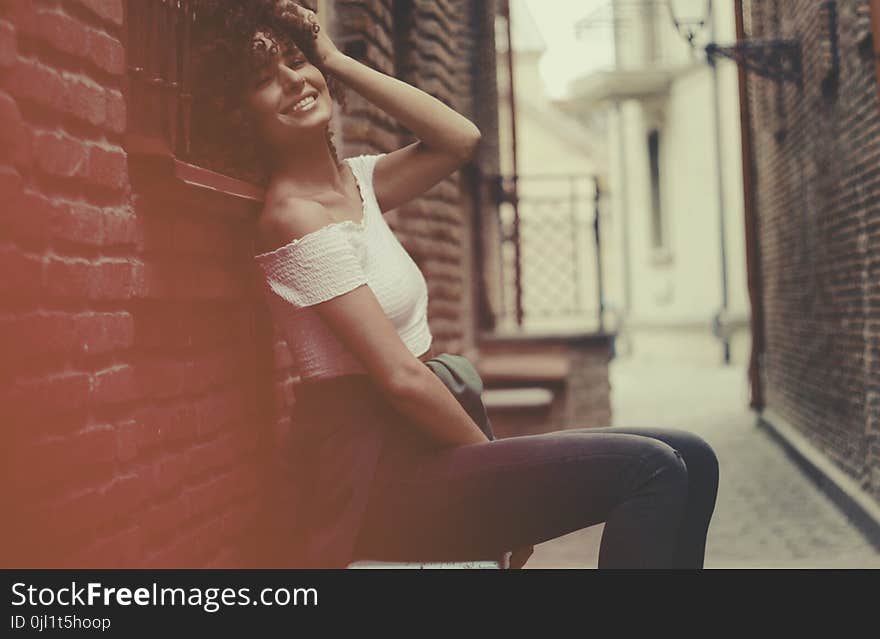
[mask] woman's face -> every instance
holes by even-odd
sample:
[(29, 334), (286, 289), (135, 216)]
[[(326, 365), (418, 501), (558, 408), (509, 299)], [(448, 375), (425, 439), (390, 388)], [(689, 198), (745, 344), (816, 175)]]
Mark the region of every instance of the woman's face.
[[(281, 146), (293, 139), (302, 137), (304, 132), (324, 132), (332, 115), (332, 103), (324, 76), (319, 69), (312, 64), (298, 48), (285, 51), (279, 43), (276, 54), (266, 53), (266, 64), (256, 67), (250, 77), (245, 80), (244, 99), (260, 135), (270, 144)], [(253, 42), (263, 41), (268, 52), (275, 43), (267, 33), (260, 31), (254, 35)]]

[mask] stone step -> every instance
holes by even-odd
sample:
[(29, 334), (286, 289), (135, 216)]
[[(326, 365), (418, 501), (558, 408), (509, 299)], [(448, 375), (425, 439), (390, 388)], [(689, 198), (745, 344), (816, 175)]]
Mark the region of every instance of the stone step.
[(543, 387), (563, 385), (570, 374), (570, 366), (568, 357), (563, 354), (551, 354), (517, 353), (515, 354), (501, 354), (481, 355), (476, 364), (477, 369), (487, 389), (501, 386), (520, 385), (534, 386), (539, 385)]
[(518, 388), (484, 390), (482, 398), (497, 439), (520, 435), (546, 433), (548, 420), (553, 411), (555, 396), (553, 390), (537, 387), (522, 387)]
[(523, 410), (532, 409), (536, 410), (549, 409), (552, 404), (554, 396), (553, 392), (545, 388), (535, 387), (523, 387), (521, 388), (497, 389), (486, 389), (482, 394), (483, 405), (490, 411)]

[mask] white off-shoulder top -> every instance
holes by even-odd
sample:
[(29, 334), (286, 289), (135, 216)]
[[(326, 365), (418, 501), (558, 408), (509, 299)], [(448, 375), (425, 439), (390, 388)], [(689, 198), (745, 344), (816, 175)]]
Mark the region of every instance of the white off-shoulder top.
[(255, 259), (265, 277), (267, 299), (274, 320), (282, 331), (291, 353), (297, 374), (304, 380), (367, 372), (365, 367), (331, 330), (313, 306), (364, 285), (368, 285), (410, 351), (417, 357), (427, 352), (432, 342), (427, 316), (428, 293), (426, 280), (416, 264), (392, 231), (379, 208), (373, 189), (373, 171), (376, 161), (385, 154), (362, 155), (345, 159), (355, 177), (362, 200), (362, 220), (335, 222), (307, 234), (275, 250), (256, 255)]

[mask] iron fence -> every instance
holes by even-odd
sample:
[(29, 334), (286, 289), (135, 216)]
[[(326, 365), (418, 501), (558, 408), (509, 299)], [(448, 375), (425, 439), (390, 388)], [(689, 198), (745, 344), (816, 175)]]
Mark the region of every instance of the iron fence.
[(601, 217), (603, 198), (597, 177), (583, 174), (500, 176), (497, 180), (502, 195), (498, 206), (502, 268), (502, 324), (524, 330), (575, 330), (604, 331), (604, 304)]

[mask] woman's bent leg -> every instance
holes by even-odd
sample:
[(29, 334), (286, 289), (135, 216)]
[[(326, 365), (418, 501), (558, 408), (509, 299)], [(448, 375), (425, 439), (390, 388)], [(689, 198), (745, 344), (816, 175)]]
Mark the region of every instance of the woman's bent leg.
[(679, 536), (688, 496), (687, 468), (678, 450), (656, 438), (618, 432), (598, 432), (587, 429), (516, 437), (423, 453), (399, 464), (391, 478), (378, 487), (367, 511), (356, 550), (359, 558), (423, 561), (483, 559), (520, 546), (539, 543), (606, 521), (598, 567), (674, 568)]
[(624, 433), (652, 437), (664, 442), (679, 452), (684, 460), (688, 471), (688, 499), (677, 544), (674, 563), (677, 567), (688, 568), (702, 568), (704, 563), (706, 540), (710, 521), (714, 511), (719, 483), (719, 465), (715, 452), (707, 442), (696, 434), (685, 430), (665, 428), (645, 428), (606, 427), (591, 429), (587, 428), (561, 431), (565, 433), (596, 432), (601, 433)]

